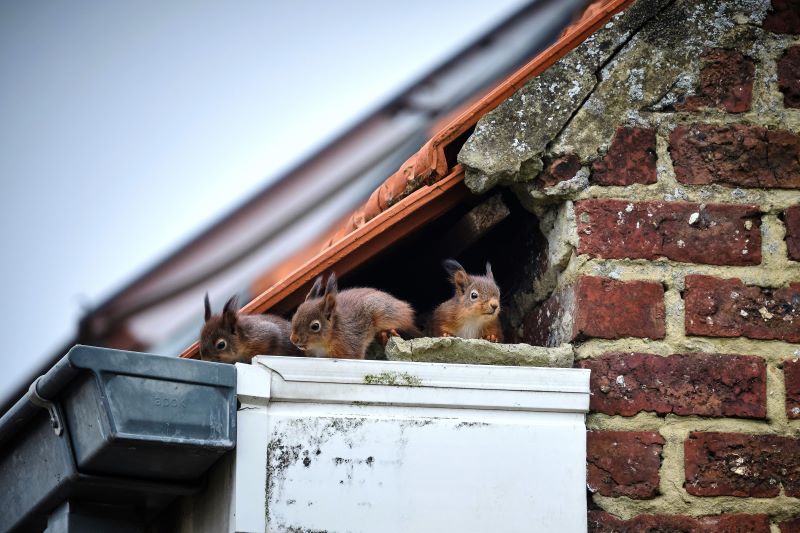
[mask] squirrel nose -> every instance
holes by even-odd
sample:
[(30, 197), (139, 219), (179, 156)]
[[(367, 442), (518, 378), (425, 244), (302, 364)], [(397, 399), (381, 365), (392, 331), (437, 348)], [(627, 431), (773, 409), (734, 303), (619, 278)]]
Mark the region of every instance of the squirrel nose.
[(495, 302), (491, 302), (490, 305), (493, 311), (495, 311), (498, 309), (499, 305), (499, 304)]

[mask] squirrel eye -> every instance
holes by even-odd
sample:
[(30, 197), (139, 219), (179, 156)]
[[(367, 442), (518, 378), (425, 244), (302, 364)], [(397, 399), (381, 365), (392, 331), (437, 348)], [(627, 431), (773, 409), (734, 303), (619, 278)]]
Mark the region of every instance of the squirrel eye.
[(473, 290), (470, 295), (471, 300), (477, 300), (479, 296), (479, 294), (477, 291)]
[(310, 328), (313, 332), (317, 332), (320, 331), (321, 327), (321, 323), (317, 320), (310, 322)]
[(215, 345), (215, 348), (220, 351), (225, 350), (227, 347), (227, 342), (223, 339), (218, 339)]

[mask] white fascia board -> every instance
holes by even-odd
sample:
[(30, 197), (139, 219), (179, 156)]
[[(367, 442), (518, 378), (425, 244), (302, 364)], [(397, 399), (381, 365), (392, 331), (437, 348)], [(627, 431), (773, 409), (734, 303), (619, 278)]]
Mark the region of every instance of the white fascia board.
[(456, 406), (469, 408), (569, 412), (588, 412), (590, 370), (407, 362), (304, 358), (292, 357), (260, 356), (254, 359), (254, 365), (262, 367), (270, 373), (270, 389), (271, 401), (321, 401), (333, 403), (359, 403), (441, 407)]

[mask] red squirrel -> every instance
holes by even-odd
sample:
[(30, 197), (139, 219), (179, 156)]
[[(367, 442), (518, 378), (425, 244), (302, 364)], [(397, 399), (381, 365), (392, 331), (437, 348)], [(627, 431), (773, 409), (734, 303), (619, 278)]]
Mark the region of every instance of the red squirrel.
[(298, 308), (292, 319), (291, 342), (307, 354), (317, 357), (364, 359), (367, 347), (378, 336), (384, 345), (391, 335), (399, 336), (400, 332), (413, 336), (421, 336), (414, 323), (414, 311), (411, 305), (377, 289), (367, 288), (353, 288), (338, 292), (335, 273), (330, 273), (324, 293), (322, 293), (322, 276), (318, 277), (304, 301)]
[(208, 294), (206, 294), (204, 302), (205, 310), (205, 322), (201, 332), (199, 344), (201, 360), (227, 363), (248, 362), (256, 355), (304, 355), (288, 340), (291, 328), (289, 321), (275, 315), (241, 315), (237, 312), (239, 299), (235, 295), (226, 302), (221, 313), (212, 316)]
[(447, 337), (452, 336), (470, 339), (484, 339), (493, 342), (503, 342), (502, 330), (499, 318), (500, 310), (500, 290), (494, 279), (490, 263), (486, 263), (486, 275), (469, 275), (457, 261), (448, 258), (443, 264), (455, 289), (454, 296), (437, 307), (433, 314), (431, 328), (433, 336)]

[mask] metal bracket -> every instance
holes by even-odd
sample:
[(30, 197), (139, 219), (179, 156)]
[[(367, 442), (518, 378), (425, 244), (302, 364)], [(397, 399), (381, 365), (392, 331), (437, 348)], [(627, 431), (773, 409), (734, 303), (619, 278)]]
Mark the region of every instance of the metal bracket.
[(64, 426), (55, 403), (40, 396), (37, 389), (38, 381), (44, 376), (39, 376), (33, 382), (29, 388), (30, 395), (29, 399), (33, 404), (48, 410), (52, 426), (56, 435), (60, 437), (63, 433), (63, 428)]

